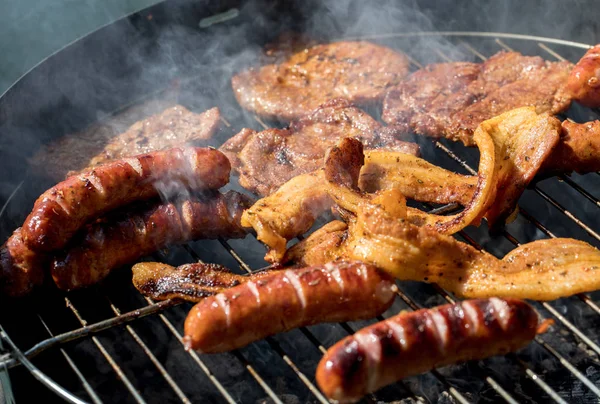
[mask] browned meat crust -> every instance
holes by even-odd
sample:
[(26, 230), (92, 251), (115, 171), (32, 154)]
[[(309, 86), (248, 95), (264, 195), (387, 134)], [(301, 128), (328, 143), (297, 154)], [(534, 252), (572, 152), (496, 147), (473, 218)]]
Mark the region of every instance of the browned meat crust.
[(271, 271), (256, 272), (245, 276), (232, 273), (228, 268), (215, 264), (197, 263), (185, 264), (176, 268), (166, 264), (155, 262), (141, 262), (132, 267), (133, 276), (132, 280), (134, 285), (142, 294), (157, 300), (163, 300), (175, 298), (197, 303), (205, 297), (210, 296), (249, 281), (255, 281), (261, 278), (271, 275)]
[(48, 255), (41, 254), (28, 248), (23, 239), (21, 232), (21, 228), (17, 228), (12, 234), (0, 250), (0, 289), (3, 294), (13, 297), (23, 296), (30, 292), (34, 287), (42, 284), (44, 277), (44, 267), (48, 261)]
[(385, 47), (366, 42), (338, 42), (330, 44), (319, 45), (296, 53), (280, 64), (272, 64), (242, 72), (232, 78), (232, 85), (236, 98), (242, 107), (264, 117), (290, 120), (304, 116), (328, 100), (340, 97), (356, 103), (370, 103), (380, 100), (388, 88), (398, 83), (408, 72), (408, 60), (404, 55)]
[(87, 226), (76, 235), (65, 251), (57, 254), (50, 266), (53, 279), (59, 288), (69, 290), (88, 286), (101, 280), (113, 270), (167, 246), (197, 239), (232, 238), (244, 237), (246, 233), (240, 224), (241, 213), (252, 204), (246, 197), (234, 191), (225, 194), (215, 193), (199, 199), (188, 199), (175, 203), (148, 203), (141, 206), (134, 206), (112, 213), (93, 224)]
[[(101, 125), (95, 125), (79, 133), (65, 136), (43, 148), (29, 160), (35, 171), (57, 180), (62, 180), (66, 174), (71, 175), (78, 172), (87, 171), (99, 165), (118, 159), (184, 145), (204, 145), (213, 135), (220, 125), (220, 113), (218, 108), (213, 108), (200, 114), (194, 113), (180, 105), (175, 105), (130, 125), (132, 116), (137, 120), (142, 113), (137, 109), (129, 110)], [(142, 111), (154, 110), (156, 106), (148, 104)]]
[(382, 126), (369, 115), (343, 99), (335, 99), (319, 107), (308, 116), (291, 122), (288, 129), (268, 129), (260, 132), (244, 129), (221, 146), (220, 150), (228, 156), (234, 169), (240, 174), (240, 184), (247, 189), (261, 195), (267, 195), (275, 191), (280, 186), (295, 176), (314, 171), (323, 166), (323, 158), (327, 150), (344, 137), (353, 137), (359, 139), (367, 149), (383, 148), (413, 154), (418, 154), (418, 145), (397, 140), (401, 133), (394, 129)]
[(434, 137), (445, 137), (452, 140), (459, 140), (468, 145), (473, 145), (472, 133), (481, 122), (518, 107), (535, 106), (537, 113), (548, 112), (554, 114), (562, 112), (569, 107), (571, 99), (565, 88), (566, 82), (573, 65), (568, 62), (548, 62), (539, 57), (524, 56), (516, 52), (500, 52), (481, 64), (460, 62), (429, 65), (414, 73), (397, 86), (391, 89), (385, 97), (382, 118), (388, 124), (398, 126), (401, 130)]
[(557, 173), (570, 172), (574, 171), (581, 174), (600, 170), (600, 121), (597, 120), (584, 123), (575, 123), (567, 120), (562, 122), (562, 130), (560, 140), (550, 156), (544, 162), (542, 170), (545, 174), (549, 175)]
[(574, 100), (583, 105), (594, 108), (600, 107), (600, 45), (597, 45), (586, 52), (586, 53), (575, 66), (571, 72), (568, 79), (567, 88)]

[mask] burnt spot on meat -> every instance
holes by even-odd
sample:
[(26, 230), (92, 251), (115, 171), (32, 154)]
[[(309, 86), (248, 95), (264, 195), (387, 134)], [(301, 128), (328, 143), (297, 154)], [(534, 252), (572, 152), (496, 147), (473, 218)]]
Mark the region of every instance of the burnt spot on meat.
[(365, 364), (366, 354), (359, 343), (356, 340), (352, 339), (347, 341), (343, 348), (341, 349), (338, 357), (331, 369), (335, 374), (344, 375), (343, 383), (345, 389), (351, 389), (353, 384), (355, 384), (357, 380), (361, 380), (362, 375), (365, 373)]

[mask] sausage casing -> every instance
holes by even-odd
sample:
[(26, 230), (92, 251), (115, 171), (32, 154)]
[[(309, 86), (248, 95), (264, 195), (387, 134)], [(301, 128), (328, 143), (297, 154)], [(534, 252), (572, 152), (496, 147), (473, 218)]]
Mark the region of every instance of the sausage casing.
[(572, 70), (567, 81), (567, 88), (572, 97), (582, 105), (594, 108), (600, 106), (600, 45), (597, 45), (588, 50)]
[(374, 266), (358, 262), (337, 262), (314, 267), (276, 271), (271, 275), (255, 281), (248, 282), (202, 300), (192, 308), (186, 319), (184, 329), (186, 348), (209, 353), (223, 352), (238, 348), (265, 337), (299, 327), (324, 322), (336, 322), (370, 318), (382, 313), (392, 304), (396, 287), (394, 281), (387, 275), (377, 270)]
[(473, 300), (410, 312), (405, 312), (365, 328), (340, 341), (328, 350), (317, 367), (316, 378), (318, 384), (327, 397), (344, 402), (352, 402), (358, 400), (364, 395), (402, 378), (422, 373), (434, 368), (458, 362), (484, 358), (516, 350), (524, 346), (534, 338), (538, 322), (536, 312), (522, 300), (490, 298), (481, 300)]
[(217, 192), (209, 197), (198, 199), (188, 199), (174, 203), (155, 203), (140, 209), (130, 208), (112, 215), (84, 228), (68, 246), (64, 253), (57, 254), (50, 264), (52, 276), (59, 289), (70, 290), (91, 285), (106, 277), (112, 270), (172, 244), (180, 243), (195, 239), (236, 238), (244, 237), (246, 233), (240, 224), (241, 212), (252, 204), (246, 197), (234, 191), (230, 191), (224, 195)]
[(229, 182), (230, 163), (222, 153), (214, 149), (206, 148), (174, 148), (168, 150), (150, 153), (120, 160), (100, 166), (89, 172), (71, 177), (44, 192), (35, 203), (32, 211), (25, 221), (22, 230), (24, 240), (32, 249), (40, 251), (52, 251), (64, 247), (76, 231), (86, 223), (102, 214), (135, 201), (151, 199), (159, 194), (159, 183), (165, 190), (177, 183), (193, 189), (218, 189)]
[(43, 283), (44, 275), (44, 268), (49, 258), (44, 254), (39, 253), (28, 248), (23, 240), (21, 232), (22, 228), (17, 228), (6, 242), (0, 249), (0, 289), (2, 293), (12, 297), (22, 296), (30, 292), (33, 287), (38, 286)]

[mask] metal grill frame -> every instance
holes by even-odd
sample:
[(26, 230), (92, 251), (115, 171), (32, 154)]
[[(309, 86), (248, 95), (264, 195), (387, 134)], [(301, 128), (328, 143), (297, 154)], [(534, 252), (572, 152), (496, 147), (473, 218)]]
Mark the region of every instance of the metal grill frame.
[[(32, 361), (35, 356), (47, 350), (59, 350), (88, 394), (90, 400), (95, 403), (103, 401), (80, 371), (76, 363), (64, 347), (66, 343), (85, 338), (91, 340), (136, 402), (143, 404), (146, 400), (95, 334), (121, 326), (143, 351), (180, 401), (186, 403), (192, 402), (165, 368), (144, 341), (149, 336), (140, 336), (135, 330), (134, 320), (155, 314), (175, 339), (183, 346), (181, 333), (165, 315), (169, 308), (179, 305), (174, 301), (156, 302), (146, 297), (147, 305), (136, 310), (124, 313), (106, 296), (106, 302), (115, 316), (89, 325), (70, 299), (66, 297), (65, 302), (82, 327), (55, 336), (40, 315), (39, 319), (50, 336), (24, 351), (16, 346), (0, 324), (0, 338), (10, 351), (0, 357), (0, 368), (9, 369), (22, 364), (42, 383), (66, 400), (74, 403), (85, 402), (58, 385), (47, 375), (36, 368)], [(488, 38), (498, 44), (498, 50), (512, 50), (505, 40), (526, 41), (537, 44), (540, 53), (558, 60), (565, 60), (552, 46), (557, 45), (572, 47), (586, 50), (590, 45), (557, 39), (499, 33), (463, 32), (423, 32), (390, 34), (363, 37), (359, 39), (374, 40), (431, 36), (448, 38), (481, 61), (487, 57), (468, 42), (469, 38)], [(596, 355), (600, 355), (600, 346), (575, 325), (548, 301), (540, 304), (555, 322), (554, 328), (567, 332)], [(558, 347), (552, 346), (544, 335), (537, 335), (535, 343), (585, 386), (591, 393), (600, 399), (600, 388), (561, 354)], [(314, 376), (303, 373), (275, 338), (265, 338), (269, 348), (275, 352), (291, 370), (310, 393), (312, 401), (323, 403), (328, 402), (312, 381)], [(511, 354), (506, 357), (509, 362), (515, 365), (550, 399), (559, 403), (566, 403), (565, 399), (532, 369), (532, 364), (524, 360), (517, 354)], [(600, 234), (535, 184), (531, 189), (554, 209), (560, 212), (595, 240), (600, 242)], [(285, 402), (264, 379), (250, 360), (241, 351), (234, 351), (233, 355), (246, 370), (257, 385), (273, 403)], [(478, 364), (483, 382), (501, 398), (510, 403), (517, 403), (516, 393), (507, 386), (501, 384), (483, 364)], [(232, 403), (237, 402), (205, 363), (202, 356), (194, 352), (188, 352), (191, 358), (226, 402)], [(469, 398), (461, 391), (461, 387), (436, 369), (430, 374), (456, 402), (469, 403)], [(438, 151), (448, 157), (470, 174), (476, 174), (476, 169), (453, 151), (448, 143), (442, 140), (433, 142)], [(557, 177), (588, 201), (600, 207), (600, 200), (574, 180), (564, 174)], [(220, 244), (246, 273), (254, 271), (228, 241), (220, 239)], [(404, 284), (399, 284), (398, 296), (409, 309), (416, 310), (426, 306), (412, 297)], [(520, 217), (532, 224), (547, 237), (554, 238), (555, 234), (537, 219), (535, 215), (521, 208)], [(600, 307), (589, 294), (580, 294), (576, 298), (600, 317)], [(300, 332), (322, 353), (327, 350), (309, 328), (301, 328)], [(402, 398), (408, 398), (418, 402), (425, 400), (407, 384), (401, 381), (398, 386), (406, 393)], [(457, 235), (468, 243), (481, 250), (482, 246), (464, 230)], [(456, 302), (456, 298), (441, 288), (434, 286), (436, 293), (447, 302)], [(502, 230), (502, 236), (515, 247), (521, 245), (520, 241), (507, 230)], [(201, 257), (193, 246), (185, 244), (184, 248), (192, 259), (201, 262)], [(438, 49), (434, 49), (442, 61), (455, 61)], [(379, 402), (376, 392), (364, 398), (368, 402)], [(349, 335), (356, 330), (344, 322), (341, 326)], [(258, 117), (254, 116), (255, 121), (264, 129), (270, 127)], [(223, 120), (224, 126), (231, 128), (232, 136), (239, 128), (234, 128), (228, 121)], [(410, 58), (414, 68), (421, 68), (422, 64), (417, 60)], [(158, 252), (154, 258), (165, 261), (166, 256)], [(0, 217), (5, 211), (12, 196), (0, 210)], [(433, 208), (422, 203), (425, 209)], [(13, 196), (20, 190), (16, 187)]]

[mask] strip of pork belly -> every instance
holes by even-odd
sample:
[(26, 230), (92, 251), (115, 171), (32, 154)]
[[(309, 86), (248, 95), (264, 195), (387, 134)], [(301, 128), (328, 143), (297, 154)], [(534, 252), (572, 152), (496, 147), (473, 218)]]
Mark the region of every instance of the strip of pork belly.
[(133, 275), (132, 280), (135, 287), (146, 296), (158, 300), (163, 300), (176, 298), (196, 303), (205, 297), (214, 295), (228, 289), (249, 281), (255, 281), (269, 275), (269, 271), (256, 272), (249, 275), (243, 275), (235, 274), (225, 267), (216, 264), (198, 263), (192, 263), (174, 267), (167, 264), (155, 262), (143, 262), (135, 264), (132, 268)]

